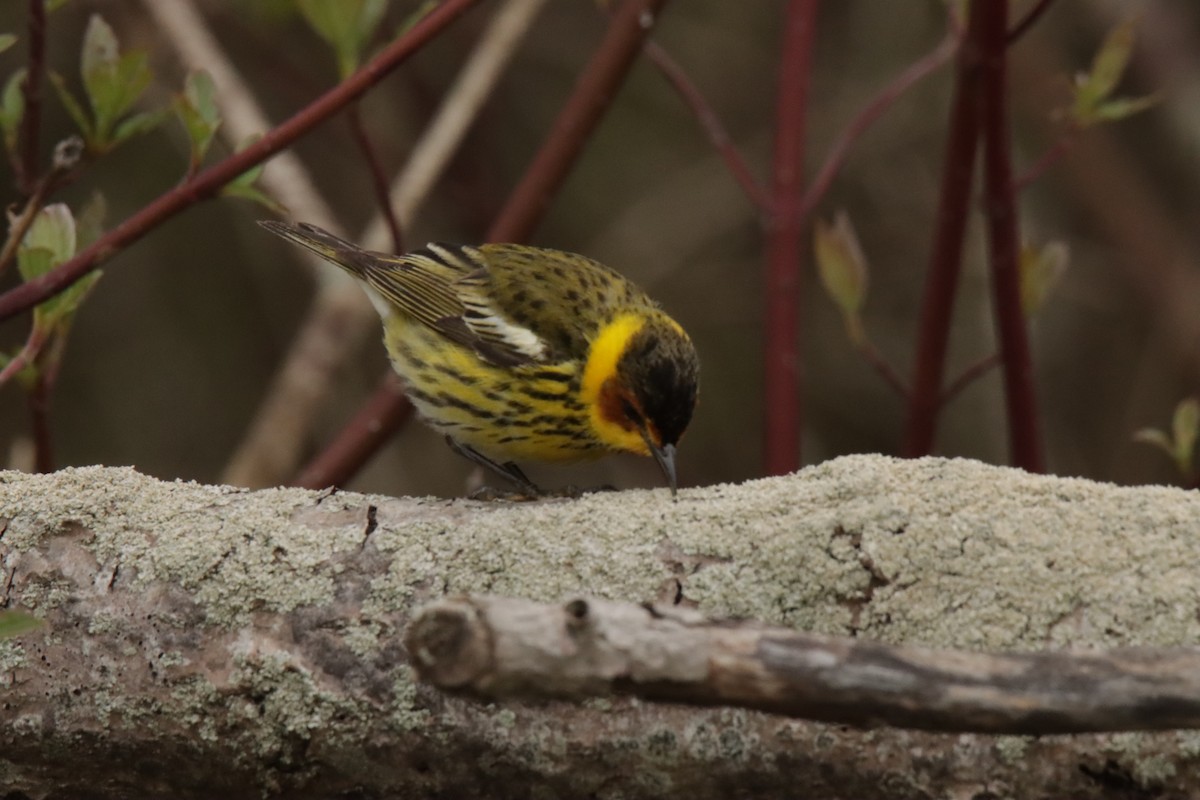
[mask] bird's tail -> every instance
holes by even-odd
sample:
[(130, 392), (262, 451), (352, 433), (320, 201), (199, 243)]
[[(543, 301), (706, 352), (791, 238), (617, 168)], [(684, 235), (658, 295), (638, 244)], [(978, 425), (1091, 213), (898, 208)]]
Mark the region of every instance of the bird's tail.
[(291, 224), (273, 220), (260, 220), (259, 224), (268, 230), (288, 240), (303, 246), (324, 259), (346, 270), (356, 277), (362, 278), (367, 269), (382, 258), (387, 258), (386, 254), (378, 254), (367, 251), (317, 226), (306, 223)]

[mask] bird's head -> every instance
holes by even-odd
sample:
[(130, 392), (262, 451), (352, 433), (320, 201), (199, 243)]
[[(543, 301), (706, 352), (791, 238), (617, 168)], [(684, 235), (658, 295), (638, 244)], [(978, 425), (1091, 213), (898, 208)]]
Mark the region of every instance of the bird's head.
[(676, 490), (675, 447), (690, 422), (698, 395), (699, 359), (690, 338), (675, 321), (658, 310), (641, 310), (621, 315), (601, 329), (591, 345), (583, 381), (583, 394), (590, 407), (593, 426), (598, 437), (610, 448), (654, 457), (669, 482), (673, 494)]

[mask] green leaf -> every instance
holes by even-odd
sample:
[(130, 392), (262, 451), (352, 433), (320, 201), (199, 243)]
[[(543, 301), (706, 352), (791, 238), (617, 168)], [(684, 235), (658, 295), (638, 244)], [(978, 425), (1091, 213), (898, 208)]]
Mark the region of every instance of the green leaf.
[[(77, 227), (69, 208), (64, 203), (47, 205), (35, 218), (17, 251), (17, 261), (20, 274), (27, 280), (42, 275), (75, 255), (77, 247)], [(60, 293), (37, 306), (34, 315), (34, 325), (50, 328), (68, 324), (70, 319), (100, 276), (100, 271), (94, 271)]]
[(69, 0), (46, 0), (45, 5), (46, 11), (49, 13), (54, 11), (66, 5)]
[(827, 293), (840, 309), (848, 337), (857, 348), (867, 344), (867, 336), (860, 313), (868, 290), (869, 275), (865, 257), (849, 217), (844, 211), (838, 211), (831, 225), (824, 220), (817, 220), (814, 231), (814, 252), (820, 278)]
[[(279, 212), (283, 211), (284, 207), (264, 192), (255, 186), (265, 167), (265, 163), (260, 163), (240, 175), (224, 186), (221, 191), (221, 195), (246, 199), (257, 203), (272, 211)], [(236, 149), (238, 153), (250, 146), (261, 137), (256, 135), (245, 139)]]
[(1090, 70), (1085, 79), (1088, 92), (1098, 99), (1109, 97), (1115, 90), (1128, 65), (1135, 40), (1135, 20), (1127, 19), (1117, 24), (1109, 33), (1094, 58)]
[(1112, 97), (1128, 66), (1135, 41), (1136, 31), (1136, 20), (1128, 19), (1116, 25), (1109, 33), (1094, 57), (1089, 71), (1076, 76), (1073, 88), (1073, 101), (1070, 115), (1077, 125), (1085, 128), (1096, 124), (1123, 119), (1151, 107), (1157, 102), (1157, 96), (1124, 99)]
[(0, 640), (16, 637), (36, 629), (44, 624), (42, 620), (26, 612), (14, 610), (0, 610)]
[(13, 34), (6, 34), (0, 34), (0, 53), (4, 52), (15, 44), (18, 38)]
[[(81, 71), (85, 90), (93, 112), (93, 137), (90, 143), (95, 150), (105, 151), (123, 139), (113, 132), (118, 121), (128, 112), (152, 81), (147, 54), (140, 51), (131, 51), (120, 55), (118, 42), (111, 28), (98, 14), (93, 14), (86, 29), (81, 57)], [(125, 138), (143, 129), (142, 124), (124, 130)]]
[(97, 103), (95, 96), (106, 91), (119, 58), (119, 43), (112, 29), (99, 14), (93, 14), (89, 19), (82, 46), (80, 67), (86, 90), (95, 107)]
[(1174, 447), (1172, 442), (1168, 436), (1161, 430), (1152, 428), (1143, 428), (1134, 433), (1133, 439), (1138, 442), (1147, 444), (1156, 447), (1160, 449), (1169, 456), (1174, 457)]
[(76, 244), (76, 231), (73, 217), (68, 207), (62, 203), (55, 203), (45, 207), (36, 215), (18, 248), (17, 255), (18, 268), (23, 278), (27, 281), (40, 276), (50, 269), (74, 256)]
[(0, 132), (3, 136), (5, 148), (10, 152), (15, 150), (19, 128), (24, 115), (25, 103), (22, 85), (26, 73), (25, 69), (19, 69), (10, 76), (0, 94)]
[(1069, 248), (1063, 242), (1051, 241), (1040, 247), (1028, 243), (1022, 247), (1019, 258), (1019, 279), (1022, 310), (1026, 317), (1031, 317), (1039, 311), (1065, 273), (1069, 263)]
[(1091, 118), (1092, 122), (1112, 122), (1124, 119), (1146, 110), (1156, 105), (1160, 99), (1158, 93), (1141, 97), (1131, 98), (1119, 98), (1107, 100), (1092, 109)]
[(1200, 434), (1200, 401), (1194, 398), (1188, 398), (1179, 403), (1176, 408), (1173, 417), (1174, 450), (1173, 455), (1178, 466), (1185, 475), (1191, 474), (1193, 467), (1193, 461), (1197, 439)]
[(64, 79), (56, 73), (50, 71), (49, 76), (51, 84), (55, 89), (64, 107), (83, 135), (86, 142), (90, 145), (94, 139), (92, 122), (89, 116), (81, 105), (66, 87)]
[(184, 92), (175, 99), (174, 108), (188, 136), (190, 145), (190, 164), (193, 171), (202, 163), (221, 123), (220, 113), (215, 101), (215, 86), (210, 75), (202, 70), (189, 73), (185, 81)]
[(149, 132), (163, 123), (170, 114), (169, 107), (155, 110), (135, 113), (121, 120), (116, 126), (111, 139), (112, 144), (119, 144), (134, 136), (144, 134)]
[(309, 24), (319, 36), (332, 46), (337, 57), (340, 77), (345, 78), (358, 67), (366, 44), (374, 34), (386, 9), (386, 0), (341, 0), (335, 3), (328, 0), (298, 0), (299, 9)]
[(863, 306), (868, 286), (868, 271), (865, 257), (848, 215), (843, 211), (839, 211), (831, 225), (822, 219), (816, 222), (814, 234), (814, 250), (820, 278), (827, 292), (844, 314), (856, 314)]
[(273, 212), (280, 214), (286, 214), (286, 209), (273, 198), (255, 186), (247, 184), (230, 183), (222, 191), (222, 195), (250, 200)]

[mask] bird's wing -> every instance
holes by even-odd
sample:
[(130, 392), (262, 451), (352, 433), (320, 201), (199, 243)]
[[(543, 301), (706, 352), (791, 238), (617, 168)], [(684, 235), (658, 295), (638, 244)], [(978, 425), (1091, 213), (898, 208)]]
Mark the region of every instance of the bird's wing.
[(436, 243), (403, 256), (380, 258), (360, 273), (373, 289), (404, 312), (450, 339), (473, 350), (482, 358), (494, 364), (503, 366), (543, 361), (548, 353), (548, 346), (537, 333), (516, 322), (496, 307), (488, 292), (491, 279), (486, 259), (477, 248)]

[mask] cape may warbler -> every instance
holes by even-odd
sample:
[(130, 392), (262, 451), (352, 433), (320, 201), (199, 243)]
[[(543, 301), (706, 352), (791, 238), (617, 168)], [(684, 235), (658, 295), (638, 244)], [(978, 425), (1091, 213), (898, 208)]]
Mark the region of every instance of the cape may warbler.
[(643, 292), (614, 271), (590, 259), (572, 253), (512, 244), (459, 245), (435, 244), (401, 256), (365, 251), (313, 225), (264, 221), (264, 227), (315, 252), (361, 280), (383, 320), (385, 346), (415, 408), (459, 453), (515, 482), (524, 492), (539, 493), (515, 461), (577, 461), (620, 450), (654, 457), (675, 493), (675, 446), (691, 419), (698, 392), (699, 359), (688, 335)]

